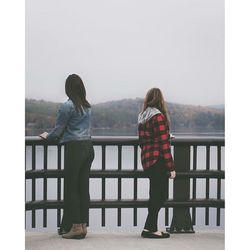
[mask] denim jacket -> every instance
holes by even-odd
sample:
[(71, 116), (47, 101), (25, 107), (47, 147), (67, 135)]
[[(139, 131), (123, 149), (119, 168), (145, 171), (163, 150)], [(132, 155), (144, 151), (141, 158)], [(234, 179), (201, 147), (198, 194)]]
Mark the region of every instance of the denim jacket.
[(50, 140), (58, 140), (62, 143), (69, 141), (82, 140), (88, 140), (91, 138), (90, 133), (90, 125), (91, 110), (90, 108), (86, 108), (83, 110), (83, 114), (77, 112), (73, 103), (69, 98), (65, 103), (62, 104), (59, 110), (57, 115), (56, 124), (54, 128), (48, 135), (47, 139)]

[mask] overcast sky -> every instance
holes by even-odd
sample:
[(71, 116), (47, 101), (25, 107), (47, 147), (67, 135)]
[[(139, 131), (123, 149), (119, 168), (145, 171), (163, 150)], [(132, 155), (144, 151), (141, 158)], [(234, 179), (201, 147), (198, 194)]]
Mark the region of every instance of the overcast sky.
[(126, 98), (144, 97), (148, 89), (155, 86), (161, 88), (167, 101), (186, 104), (205, 105), (220, 104), (224, 103), (224, 0), (57, 0), (26, 0), (26, 97), (61, 102), (66, 100), (64, 89), (65, 80), (68, 74), (75, 73), (79, 74), (85, 82), (88, 101), (95, 103)]

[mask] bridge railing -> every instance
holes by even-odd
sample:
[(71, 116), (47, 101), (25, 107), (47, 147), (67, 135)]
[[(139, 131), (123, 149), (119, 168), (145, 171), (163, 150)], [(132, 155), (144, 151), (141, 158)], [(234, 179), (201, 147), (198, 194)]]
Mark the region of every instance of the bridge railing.
[[(224, 138), (198, 137), (200, 138), (177, 138), (172, 141), (172, 146), (177, 175), (173, 183), (173, 199), (170, 199), (168, 195), (164, 204), (165, 210), (165, 225), (169, 226), (169, 208), (173, 208), (173, 216), (170, 228), (170, 232), (194, 232), (193, 227), (196, 223), (196, 209), (201, 207), (205, 208), (205, 225), (209, 225), (209, 208), (216, 208), (216, 225), (220, 226), (221, 221), (220, 210), (224, 208), (224, 199), (222, 199), (221, 180), (225, 178), (225, 173), (221, 166), (222, 155), (221, 150), (225, 143)], [(92, 137), (93, 145), (101, 147), (101, 166), (100, 170), (91, 170), (90, 174), (90, 178), (97, 178), (101, 179), (101, 199), (97, 200), (91, 200), (90, 209), (101, 208), (101, 225), (106, 226), (105, 216), (106, 208), (117, 208), (117, 225), (121, 227), (121, 208), (133, 208), (133, 225), (137, 227), (137, 209), (147, 207), (147, 200), (143, 199), (138, 199), (138, 179), (143, 178), (147, 178), (138, 162), (139, 152), (138, 137)], [(48, 209), (57, 209), (57, 226), (60, 227), (61, 211), (63, 207), (62, 190), (61, 186), (64, 175), (62, 163), (62, 159), (63, 145), (43, 140), (38, 137), (26, 137), (25, 141), (26, 147), (31, 147), (31, 169), (26, 171), (25, 175), (26, 181), (31, 179), (31, 201), (26, 201), (25, 207), (26, 211), (31, 210), (31, 220), (32, 228), (36, 228), (36, 210), (40, 209), (43, 210), (43, 227), (47, 227), (47, 213)], [(106, 168), (106, 150), (107, 146), (116, 146), (118, 149), (118, 156), (117, 169), (111, 170)], [(122, 148), (125, 146), (132, 146), (134, 150), (133, 155), (133, 170), (122, 169)], [(133, 199), (122, 199), (122, 178), (133, 178)], [(117, 179), (117, 199), (106, 199), (106, 181), (109, 177)], [(48, 146), (57, 146), (57, 165), (55, 169), (48, 169)], [(48, 194), (48, 185), (47, 181), (51, 178), (57, 179), (57, 199), (51, 200), (47, 198)], [(205, 161), (205, 169), (201, 170), (197, 164), (197, 148), (201, 146), (206, 148)], [(196, 198), (197, 192), (197, 179), (205, 179), (205, 198), (201, 199)], [(43, 165), (42, 169), (36, 169), (36, 150), (38, 146), (43, 148)], [(43, 199), (36, 200), (36, 179), (43, 179)], [(216, 147), (217, 159), (217, 164), (211, 168), (210, 159), (210, 151), (211, 147)], [(217, 198), (210, 198), (210, 179), (215, 179), (217, 183), (216, 188)], [(167, 187), (167, 193), (169, 194), (169, 181)], [(189, 187), (192, 182), (192, 191)], [(190, 207), (192, 212), (190, 213)]]

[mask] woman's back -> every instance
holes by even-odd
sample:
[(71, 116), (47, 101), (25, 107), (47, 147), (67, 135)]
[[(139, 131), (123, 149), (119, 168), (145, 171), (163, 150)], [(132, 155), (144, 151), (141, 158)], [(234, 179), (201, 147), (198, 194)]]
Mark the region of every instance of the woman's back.
[(90, 133), (91, 113), (91, 108), (86, 108), (82, 109), (82, 112), (76, 110), (74, 103), (69, 99), (64, 103), (62, 104), (58, 112), (57, 118), (56, 125), (52, 132), (48, 135), (48, 139), (60, 139), (60, 142), (64, 143), (65, 142), (70, 141), (81, 140), (85, 140), (90, 139), (91, 135)]
[(70, 117), (64, 133), (64, 141), (74, 140), (78, 140), (90, 138), (90, 124), (91, 112), (91, 108), (87, 108), (83, 109), (83, 113), (79, 112), (77, 112), (72, 101), (69, 99), (68, 101), (63, 104), (68, 108), (70, 113)]

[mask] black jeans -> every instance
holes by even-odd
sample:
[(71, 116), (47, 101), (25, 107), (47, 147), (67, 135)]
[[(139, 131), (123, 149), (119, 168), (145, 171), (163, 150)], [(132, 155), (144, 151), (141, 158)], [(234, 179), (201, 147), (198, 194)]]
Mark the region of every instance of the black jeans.
[(64, 209), (62, 222), (60, 227), (68, 231), (69, 231), (73, 223), (74, 224), (86, 223), (88, 221), (89, 207), (90, 198), (89, 191), (89, 175), (92, 162), (94, 158), (94, 149), (91, 140), (84, 140), (80, 141), (73, 141), (65, 143), (64, 157)]
[(159, 158), (159, 159), (155, 164), (145, 171), (150, 180), (149, 202), (148, 205), (148, 214), (144, 228), (148, 230), (153, 232), (157, 231), (158, 212), (166, 199), (167, 191), (167, 181), (169, 173), (164, 163), (163, 159)]

